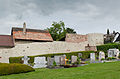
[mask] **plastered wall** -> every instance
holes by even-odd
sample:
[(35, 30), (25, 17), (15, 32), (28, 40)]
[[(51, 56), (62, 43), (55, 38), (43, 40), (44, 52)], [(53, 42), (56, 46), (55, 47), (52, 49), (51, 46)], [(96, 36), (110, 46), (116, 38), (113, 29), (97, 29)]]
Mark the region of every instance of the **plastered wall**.
[(0, 57), (3, 57), (1, 58), (0, 58), (0, 62), (9, 63), (9, 57), (13, 57), (24, 56), (24, 55), (28, 56), (39, 55), (44, 54), (59, 53), (65, 53), (75, 51), (85, 51), (85, 47), (88, 43), (87, 42), (77, 43), (71, 43), (65, 42), (56, 41), (52, 42), (30, 42), (32, 43), (26, 42), (28, 43), (24, 42), (18, 42), (17, 44), (17, 41), (14, 48), (0, 48)]
[(66, 37), (65, 41), (67, 42), (76, 43), (89, 42), (87, 43), (91, 46), (101, 45), (104, 44), (104, 38), (102, 33), (90, 33), (85, 35), (75, 34), (67, 34)]

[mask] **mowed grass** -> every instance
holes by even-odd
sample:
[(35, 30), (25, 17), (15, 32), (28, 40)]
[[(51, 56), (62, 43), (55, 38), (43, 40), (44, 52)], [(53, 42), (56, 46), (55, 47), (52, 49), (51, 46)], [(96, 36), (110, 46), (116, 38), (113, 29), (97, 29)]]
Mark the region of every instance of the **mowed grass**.
[(36, 71), (34, 72), (25, 73), (17, 74), (2, 76), (0, 76), (0, 79), (120, 79), (120, 62), (113, 62), (109, 63), (104, 63), (94, 64), (90, 64), (86, 66), (76, 67), (76, 68), (60, 69), (36, 69)]

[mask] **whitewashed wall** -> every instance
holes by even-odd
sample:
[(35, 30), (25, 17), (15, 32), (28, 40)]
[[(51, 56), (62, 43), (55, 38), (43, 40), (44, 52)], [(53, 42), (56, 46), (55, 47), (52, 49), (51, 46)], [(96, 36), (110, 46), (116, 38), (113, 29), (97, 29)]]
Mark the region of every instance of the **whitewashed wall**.
[(104, 35), (101, 33), (91, 33), (87, 34), (87, 36), (88, 42), (90, 46), (95, 46), (104, 44)]
[(71, 43), (65, 42), (55, 41), (53, 42), (26, 42), (28, 43), (24, 42), (17, 42), (14, 48), (0, 48), (0, 57), (2, 57), (0, 60), (0, 62), (9, 63), (9, 57), (13, 57), (24, 56), (24, 55), (28, 56), (39, 55), (44, 54), (59, 53), (65, 53), (75, 51), (85, 51), (85, 47), (88, 43), (89, 42), (75, 43)]

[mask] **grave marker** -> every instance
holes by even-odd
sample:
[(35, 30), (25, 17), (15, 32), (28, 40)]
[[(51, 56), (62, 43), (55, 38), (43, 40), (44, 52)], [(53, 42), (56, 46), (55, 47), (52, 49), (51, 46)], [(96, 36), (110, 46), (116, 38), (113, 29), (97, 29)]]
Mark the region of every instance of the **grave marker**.
[(21, 59), (23, 60), (23, 64), (29, 65), (28, 62), (28, 61), (31, 59), (27, 57), (29, 56), (25, 56)]
[(78, 57), (82, 57), (82, 53), (78, 53)]
[(95, 61), (95, 53), (90, 53), (90, 61), (93, 62)]
[(56, 63), (56, 65), (60, 65), (60, 57), (62, 56), (54, 56), (54, 60)]
[(73, 63), (77, 62), (77, 56), (72, 55), (71, 58), (71, 63)]
[(118, 58), (119, 54), (119, 49), (109, 49), (108, 52), (108, 57), (113, 57)]
[(53, 66), (54, 58), (48, 57), (47, 58), (47, 65), (49, 66)]
[(66, 57), (66, 55), (64, 55), (60, 57), (60, 65), (65, 65), (65, 60), (64, 60)]
[(99, 53), (99, 61), (101, 61), (101, 59), (105, 59), (105, 53), (101, 51)]
[(34, 64), (33, 68), (42, 68), (48, 66), (46, 64), (47, 62), (45, 57), (35, 57), (34, 60), (35, 66)]

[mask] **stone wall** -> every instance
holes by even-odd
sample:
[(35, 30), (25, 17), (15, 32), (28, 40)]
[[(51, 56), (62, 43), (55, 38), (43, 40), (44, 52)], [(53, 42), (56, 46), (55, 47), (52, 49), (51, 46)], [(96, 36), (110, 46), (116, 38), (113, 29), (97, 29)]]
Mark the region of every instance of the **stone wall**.
[(88, 43), (87, 42), (75, 43), (63, 42), (57, 41), (53, 41), (55, 42), (30, 42), (32, 43), (28, 42), (16, 42), (15, 47), (13, 48), (0, 48), (0, 57), (3, 57), (1, 58), (0, 58), (0, 62), (8, 63), (9, 61), (9, 57), (13, 57), (24, 56), (24, 55), (29, 56), (38, 55), (45, 54), (60, 53), (65, 53), (75, 51), (85, 51), (85, 45), (86, 47)]
[(67, 34), (66, 37), (65, 41), (68, 42), (78, 43), (85, 42), (89, 42), (87, 43), (91, 46), (101, 45), (104, 44), (104, 37), (102, 33), (90, 33), (85, 35), (75, 34)]
[(90, 46), (95, 46), (104, 44), (104, 35), (101, 33), (89, 33), (88, 35), (87, 33), (88, 42)]
[(66, 42), (78, 43), (87, 41), (87, 35), (74, 34), (66, 34), (66, 40), (65, 38)]
[(96, 46), (85, 46), (85, 51), (97, 51), (97, 50)]

